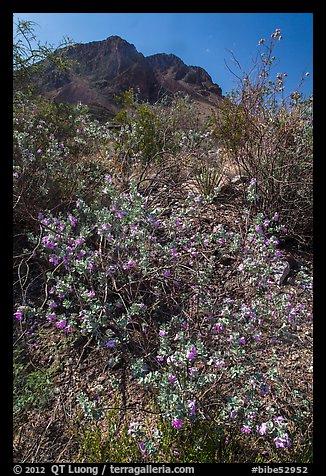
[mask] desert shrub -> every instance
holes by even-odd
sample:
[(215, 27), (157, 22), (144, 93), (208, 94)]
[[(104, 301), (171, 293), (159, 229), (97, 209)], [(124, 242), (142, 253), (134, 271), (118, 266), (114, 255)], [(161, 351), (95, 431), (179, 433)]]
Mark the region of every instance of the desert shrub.
[(230, 157), (238, 168), (240, 174), (257, 179), (257, 196), (256, 207), (268, 215), (277, 209), (281, 214), (289, 232), (299, 243), (310, 244), (312, 239), (312, 182), (313, 152), (312, 97), (304, 98), (300, 91), (300, 87), (286, 98), (284, 92), (287, 73), (278, 73), (274, 76), (275, 57), (274, 50), (281, 37), (280, 30), (276, 30), (268, 44), (261, 40), (258, 47), (263, 49), (250, 72), (243, 71), (239, 63), (238, 87), (230, 93), (215, 116), (215, 135), (221, 145), (228, 149)]
[(13, 373), (14, 384), (13, 399), (13, 412), (16, 418), (18, 415), (21, 419), (26, 411), (36, 408), (41, 409), (47, 406), (52, 396), (52, 387), (53, 389), (52, 376), (53, 372), (52, 369), (35, 369), (30, 363), (25, 361), (22, 357), (23, 352), (16, 350), (14, 354)]
[(35, 221), (39, 212), (46, 208), (55, 208), (68, 209), (72, 202), (78, 196), (90, 199), (92, 191), (105, 168), (103, 161), (94, 160), (96, 153), (103, 147), (109, 136), (105, 126), (100, 126), (89, 119), (85, 109), (81, 106), (76, 106), (57, 104), (42, 98), (31, 100), (21, 94), (16, 96), (14, 104), (13, 198), (14, 202), (14, 227), (21, 233), (35, 228)]
[(151, 161), (155, 158), (157, 163), (165, 159), (162, 154), (169, 152), (175, 156), (184, 149), (187, 141), (187, 148), (190, 152), (191, 148), (197, 148), (206, 136), (206, 124), (199, 121), (199, 115), (193, 111), (193, 106), (189, 97), (180, 97), (177, 95), (173, 98), (167, 98), (152, 105), (139, 102), (132, 89), (123, 94), (119, 101), (122, 102), (123, 108), (115, 118), (122, 126), (115, 145), (121, 151), (122, 144), (126, 150), (126, 142), (128, 145), (128, 152), (130, 159), (135, 158), (140, 158), (145, 164)]
[(165, 187), (182, 189), (186, 183), (195, 191), (208, 195), (219, 186), (224, 176), (224, 161), (215, 153), (217, 144), (211, 128), (209, 122), (201, 119), (189, 97), (176, 96), (172, 98), (167, 98), (152, 105), (139, 102), (131, 89), (123, 94), (120, 100), (124, 106), (116, 118), (121, 124), (121, 128), (111, 148), (116, 151), (115, 169), (126, 179), (126, 187), (130, 178), (135, 179), (144, 193), (151, 194), (153, 190), (159, 190), (163, 196)]
[[(153, 395), (163, 419), (177, 431), (199, 420), (210, 420), (213, 414), (220, 427), (234, 429), (243, 434), (254, 434), (267, 440), (263, 445), (285, 448), (290, 447), (290, 435), (302, 406), (302, 394), (293, 392), (285, 417), (282, 410), (282, 377), (277, 370), (278, 351), (272, 347), (285, 333), (294, 331), (297, 323), (309, 319), (309, 304), (310, 286), (302, 285), (307, 294), (308, 306), (296, 303), (294, 295), (280, 293), (275, 278), (284, 258), (277, 248), (278, 236), (282, 231), (278, 213), (269, 218), (259, 214), (244, 237), (219, 224), (212, 234), (199, 231), (198, 220), (210, 204), (210, 197), (191, 196), (172, 211), (169, 217), (160, 218), (159, 211), (149, 208), (147, 199), (132, 184), (128, 193), (117, 193), (110, 176), (106, 176), (99, 194), (105, 196), (106, 202), (99, 208), (78, 200), (75, 208), (67, 214), (43, 214), (39, 216), (41, 235), (35, 239), (36, 246), (49, 263), (43, 304), (36, 313), (64, 333), (90, 334), (131, 369), (135, 379)], [(240, 261), (238, 283), (247, 290), (243, 296), (233, 297), (221, 293), (220, 286), (213, 280), (218, 253), (229, 254)], [(156, 451), (159, 440), (142, 441), (148, 451), (151, 446)], [(24, 320), (24, 308), (17, 306), (16, 317)], [(305, 396), (306, 415), (309, 419), (309, 397)]]

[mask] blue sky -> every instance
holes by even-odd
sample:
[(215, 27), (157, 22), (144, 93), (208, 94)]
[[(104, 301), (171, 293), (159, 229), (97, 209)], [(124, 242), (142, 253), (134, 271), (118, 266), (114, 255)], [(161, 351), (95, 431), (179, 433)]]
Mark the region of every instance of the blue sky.
[(229, 49), (235, 56), (245, 70), (250, 69), (253, 60), (259, 50), (258, 41), (262, 38), (268, 39), (275, 29), (279, 28), (283, 37), (275, 51), (278, 63), (275, 67), (275, 73), (287, 73), (286, 90), (287, 94), (296, 88), (302, 76), (309, 72), (301, 90), (306, 96), (313, 92), (313, 13), (307, 13), (20, 13), (16, 12), (13, 17), (36, 22), (39, 26), (34, 30), (40, 41), (58, 45), (64, 36), (68, 35), (71, 39), (78, 43), (103, 40), (112, 35), (117, 35), (135, 45), (138, 51), (146, 56), (157, 53), (172, 53), (180, 57), (187, 65), (202, 66), (222, 89), (224, 95), (235, 86), (235, 78), (226, 67), (225, 62), (236, 72)]

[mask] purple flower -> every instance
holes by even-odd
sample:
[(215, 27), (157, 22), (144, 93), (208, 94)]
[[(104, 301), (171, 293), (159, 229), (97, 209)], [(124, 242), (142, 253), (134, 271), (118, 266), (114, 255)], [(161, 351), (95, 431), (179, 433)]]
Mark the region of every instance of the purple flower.
[(159, 355), (156, 356), (157, 361), (161, 362), (164, 361), (164, 357)]
[(163, 274), (164, 274), (165, 277), (169, 277), (171, 275), (171, 271), (169, 270), (165, 270)]
[(72, 327), (73, 326), (69, 325), (67, 326), (62, 330), (66, 333), (68, 333), (72, 332)]
[(165, 337), (166, 332), (164, 330), (160, 330), (159, 332), (159, 336), (163, 337), (164, 335)]
[(215, 361), (217, 368), (220, 368), (226, 364), (222, 361), (218, 359), (215, 359)]
[(42, 149), (39, 148), (36, 153), (39, 154), (43, 153), (42, 152)]
[(279, 214), (276, 212), (273, 217), (273, 220), (277, 222), (279, 219)]
[(48, 248), (52, 250), (55, 248), (56, 244), (52, 241), (51, 240), (52, 237), (49, 235), (48, 235), (44, 237), (42, 241), (45, 248)]
[(73, 227), (76, 226), (77, 222), (77, 220), (73, 215), (69, 215), (68, 217)]
[(113, 340), (109, 340), (106, 344), (106, 346), (110, 348), (114, 348), (115, 344), (115, 341)]
[(63, 319), (61, 320), (57, 322), (56, 321), (56, 326), (57, 328), (61, 328), (61, 329), (65, 327), (67, 323), (66, 320)]
[(169, 382), (170, 380), (173, 384), (174, 383), (178, 380), (177, 379), (173, 374), (169, 374), (168, 376)]
[(175, 418), (173, 418), (171, 422), (171, 424), (174, 428), (178, 429), (182, 428), (183, 424), (184, 424), (183, 420)]
[(279, 423), (283, 422), (284, 420), (285, 419), (281, 416), (277, 417), (276, 416), (273, 420), (274, 422)]
[(225, 328), (224, 327), (222, 324), (218, 323), (217, 323), (215, 327), (217, 331), (221, 331)]
[(191, 415), (194, 416), (196, 415), (196, 404), (195, 400), (188, 400), (188, 404), (190, 412)]
[(197, 353), (196, 347), (193, 344), (192, 347), (190, 351), (186, 354), (187, 359), (192, 360), (196, 357)]
[(52, 300), (49, 304), (49, 308), (53, 309), (57, 307), (57, 304), (53, 301)]
[(112, 183), (112, 179), (110, 175), (105, 175), (105, 180), (109, 182), (110, 183)]
[(135, 266), (135, 262), (133, 261), (128, 261), (128, 263), (123, 265), (122, 266), (123, 269), (126, 270), (130, 268)]
[(199, 203), (200, 201), (200, 197), (199, 196), (194, 198), (194, 202)]
[(102, 229), (105, 230), (109, 230), (111, 229), (111, 225), (109, 224), (103, 223), (101, 226)]
[(52, 321), (56, 320), (56, 314), (54, 313), (52, 313), (47, 316), (47, 320), (50, 322), (54, 322)]
[(139, 443), (138, 445), (140, 450), (141, 450), (142, 453), (146, 453), (146, 451), (145, 447), (143, 443)]
[(78, 260), (82, 258), (86, 253), (86, 251), (84, 250), (80, 250), (78, 254), (77, 253), (77, 258)]
[(49, 258), (49, 262), (53, 263), (55, 266), (59, 263), (60, 259), (58, 256), (54, 255)]
[(42, 222), (41, 220), (42, 225), (49, 225), (50, 223), (50, 219), (48, 218), (43, 218)]
[(291, 444), (287, 433), (285, 433), (283, 438), (277, 437), (274, 440), (277, 449), (278, 448), (285, 448), (290, 446)]
[(14, 314), (15, 318), (19, 320), (20, 322), (23, 318), (23, 313), (19, 310), (17, 310)]
[(244, 337), (240, 337), (239, 340), (240, 343), (244, 345), (246, 343), (246, 339)]
[(263, 230), (261, 225), (257, 225), (255, 229), (257, 232), (261, 233)]
[(267, 425), (266, 423), (262, 423), (259, 427), (259, 425), (257, 425), (257, 431), (258, 431), (260, 435), (264, 436), (267, 430)]
[(251, 433), (251, 429), (248, 425), (244, 425), (241, 429), (241, 432), (244, 433), (249, 434)]
[(236, 410), (232, 410), (230, 414), (230, 418), (233, 419), (235, 419), (237, 415), (237, 411)]

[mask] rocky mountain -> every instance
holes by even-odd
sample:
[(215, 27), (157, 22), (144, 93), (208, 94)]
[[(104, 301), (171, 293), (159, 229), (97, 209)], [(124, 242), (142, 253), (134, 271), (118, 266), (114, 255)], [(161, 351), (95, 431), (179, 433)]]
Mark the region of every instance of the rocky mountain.
[(166, 96), (171, 96), (178, 92), (189, 95), (196, 102), (212, 106), (217, 106), (222, 97), (221, 87), (213, 83), (208, 73), (202, 68), (194, 66), (188, 66), (179, 58), (172, 54), (157, 54), (146, 57), (131, 44), (117, 36), (111, 36), (105, 40), (83, 44), (78, 44), (68, 48), (62, 55), (74, 64), (69, 72), (58, 71), (51, 63), (46, 66), (40, 82), (40, 88), (42, 93), (58, 102), (81, 103), (87, 104), (93, 112), (103, 117), (111, 117), (119, 111), (115, 100), (115, 96), (130, 88), (134, 89), (140, 99), (152, 103)]

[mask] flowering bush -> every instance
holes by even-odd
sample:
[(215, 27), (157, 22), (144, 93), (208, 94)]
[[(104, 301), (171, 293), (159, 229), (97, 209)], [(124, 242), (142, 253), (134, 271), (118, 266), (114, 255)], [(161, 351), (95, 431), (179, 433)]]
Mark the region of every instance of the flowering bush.
[(106, 169), (105, 162), (93, 157), (104, 147), (110, 135), (107, 129), (89, 118), (84, 107), (52, 103), (47, 100), (40, 98), (32, 100), (21, 94), (17, 94), (14, 105), (14, 122), (13, 183), (14, 217), (14, 234), (25, 232), (35, 231), (35, 225), (38, 213), (45, 209), (69, 209), (73, 200), (80, 196), (89, 201), (100, 177)]
[[(277, 355), (272, 349), (287, 329), (295, 329), (296, 323), (309, 317), (308, 311), (303, 304), (292, 304), (292, 295), (280, 293), (277, 283), (277, 275), (284, 260), (276, 245), (282, 228), (277, 212), (269, 220), (260, 213), (244, 238), (220, 224), (210, 234), (198, 230), (198, 219), (210, 205), (210, 197), (191, 195), (167, 217), (161, 218), (159, 209), (150, 209), (147, 198), (141, 195), (132, 183), (129, 192), (117, 193), (110, 176), (106, 175), (98, 193), (105, 197), (106, 207), (89, 206), (80, 198), (69, 214), (39, 214), (41, 236), (36, 240), (49, 264), (43, 304), (38, 312), (53, 326), (64, 333), (91, 334), (102, 345), (121, 355), (139, 383), (152, 392), (163, 417), (176, 431), (196, 421), (210, 418), (213, 406), (220, 425), (238, 428), (242, 434), (254, 434), (270, 439), (278, 449), (290, 446), (289, 421), (283, 415), (279, 401), (282, 385), (277, 370)], [(238, 260), (238, 283), (246, 289), (242, 299), (221, 295), (221, 288), (213, 278), (216, 271), (216, 247), (221, 254), (229, 253)], [(20, 320), (24, 318), (23, 307), (18, 307), (14, 316)]]
[(70, 213), (56, 217), (52, 215), (39, 215), (42, 232), (41, 244), (53, 269), (48, 275), (47, 296), (48, 319), (67, 331), (78, 330), (83, 333), (90, 332), (106, 342), (116, 339), (116, 345), (125, 346), (129, 341), (129, 334), (137, 330), (145, 337), (144, 341), (150, 340), (159, 322), (165, 320), (173, 310), (180, 312), (182, 305), (174, 300), (174, 295), (186, 296), (192, 291), (191, 286), (200, 278), (200, 283), (209, 271), (200, 259), (199, 247), (208, 245), (209, 239), (193, 235), (194, 225), (190, 222), (203, 204), (198, 204), (194, 198), (189, 198), (193, 207), (180, 209), (178, 215), (164, 222), (160, 220), (158, 212), (149, 210), (143, 197), (132, 187), (129, 193), (120, 194), (116, 192), (110, 176), (106, 176), (101, 191), (110, 205), (99, 209), (93, 209), (81, 200), (77, 200), (76, 208)]
[(312, 211), (313, 117), (313, 97), (304, 98), (300, 91), (300, 87), (305, 78), (303, 77), (297, 89), (287, 96), (285, 94), (286, 73), (277, 72), (275, 76), (273, 70), (276, 60), (273, 52), (282, 38), (280, 30), (276, 29), (269, 42), (262, 39), (259, 43), (260, 56), (248, 74), (240, 67), (240, 77), (237, 88), (230, 93), (215, 116), (215, 135), (221, 146), (226, 148), (231, 159), (241, 175), (256, 178), (258, 182), (256, 207), (266, 215), (271, 214), (278, 209), (290, 234), (301, 244), (311, 244), (312, 236)]

